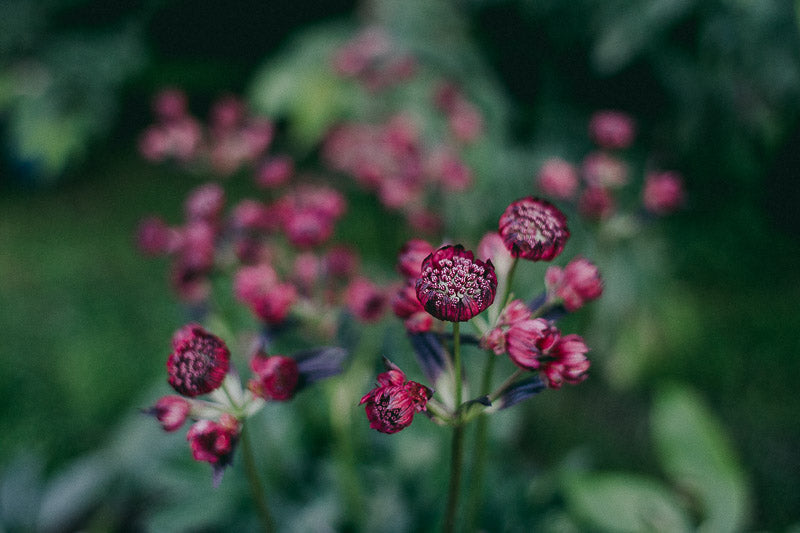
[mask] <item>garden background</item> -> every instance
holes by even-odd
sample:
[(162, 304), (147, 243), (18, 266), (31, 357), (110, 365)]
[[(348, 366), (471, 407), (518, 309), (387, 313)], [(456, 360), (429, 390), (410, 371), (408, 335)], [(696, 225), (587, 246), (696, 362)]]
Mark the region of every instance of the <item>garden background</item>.
[[(483, 113), (486, 133), (464, 156), (473, 173), (473, 188), (440, 198), (447, 235), (476, 242), (512, 199), (536, 192), (533, 178), (550, 155), (577, 161), (590, 148), (585, 126), (594, 111), (617, 108), (637, 120), (637, 141), (630, 154), (637, 170), (653, 163), (682, 174), (687, 195), (684, 208), (617, 244), (593, 245), (592, 226), (576, 222), (574, 251), (602, 250), (606, 294), (570, 323), (584, 329), (594, 367), (585, 384), (535, 398), (494, 418), (488, 505), (478, 513), (489, 531), (543, 531), (620, 530), (612, 515), (627, 516), (626, 509), (673, 502), (706, 531), (796, 531), (800, 526), (800, 403), (796, 391), (800, 346), (800, 44), (796, 6), (792, 2), (719, 0), (559, 1), (507, 0), (329, 2), (7, 0), (0, 4), (0, 426), (0, 531), (212, 531), (254, 525), (238, 462), (217, 490), (211, 487), (208, 467), (191, 460), (183, 435), (166, 434), (139, 410), (167, 391), (163, 367), (172, 332), (185, 322), (183, 311), (168, 287), (166, 262), (142, 257), (133, 237), (141, 217), (153, 213), (177, 223), (186, 192), (214, 176), (146, 162), (136, 149), (140, 134), (152, 122), (151, 99), (166, 85), (185, 90), (192, 112), (203, 118), (223, 94), (241, 95), (255, 112), (280, 121), (297, 157), (308, 161), (325, 128), (344, 118), (416, 105), (432, 84), (424, 72), (446, 72)], [(371, 432), (357, 402), (370, 388), (382, 354), (414, 366), (398, 320), (388, 314), (381, 323), (361, 327), (359, 346), (375, 355), (369, 374), (349, 376), (352, 398), (337, 399), (334, 381), (262, 416), (264, 467), (279, 522), (292, 531), (335, 531), (344, 523), (361, 530), (436, 530), (444, 484), (436, 450), (447, 444), (425, 419), (391, 438)], [(419, 58), (422, 75), (409, 90), (367, 92), (330, 74), (330, 52), (369, 24), (381, 25), (403, 50)], [(415, 234), (371, 195), (352, 187), (336, 240), (357, 245), (363, 264), (378, 278), (391, 281), (398, 248)], [(369, 493), (360, 523), (346, 520), (353, 483)], [(246, 170), (224, 181), (232, 198), (249, 194)], [(347, 452), (357, 456), (362, 479), (341, 479)], [(351, 431), (356, 449), (344, 452), (334, 445), (336, 431)], [(698, 477), (682, 484), (686, 468)]]

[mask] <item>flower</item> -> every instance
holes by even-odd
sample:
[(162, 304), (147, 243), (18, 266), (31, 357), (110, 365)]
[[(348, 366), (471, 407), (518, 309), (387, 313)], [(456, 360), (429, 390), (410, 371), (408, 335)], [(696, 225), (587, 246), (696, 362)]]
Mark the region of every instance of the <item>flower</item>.
[(524, 320), (512, 324), (506, 333), (506, 346), (510, 359), (520, 368), (532, 370), (538, 370), (541, 366), (541, 360), (549, 355), (549, 351), (556, 343), (560, 337), (560, 333), (557, 328), (542, 318)]
[(593, 141), (600, 147), (610, 149), (623, 149), (629, 147), (632, 143), (635, 137), (635, 125), (633, 119), (625, 113), (618, 111), (606, 110), (597, 112), (590, 118), (589, 129), (589, 134)]
[(503, 239), (497, 231), (486, 232), (479, 242), (476, 250), (478, 258), (484, 261), (491, 260), (497, 275), (501, 277), (507, 276), (513, 264), (514, 259), (506, 247)]
[(500, 355), (506, 351), (506, 334), (510, 326), (530, 319), (531, 315), (531, 311), (523, 301), (519, 300), (513, 300), (507, 304), (498, 317), (496, 327), (488, 331), (481, 337), (480, 342), (481, 348), (493, 351), (496, 355)]
[(582, 382), (586, 377), (586, 372), (590, 366), (590, 361), (585, 357), (585, 353), (589, 350), (582, 338), (574, 333), (561, 338), (550, 353), (552, 359), (547, 361), (543, 362), (541, 371), (547, 379), (549, 388), (559, 389), (563, 383), (576, 384)]
[(185, 203), (185, 209), (186, 215), (189, 220), (200, 220), (212, 222), (217, 221), (224, 207), (225, 199), (225, 193), (223, 189), (219, 184), (213, 183), (207, 183), (192, 190), (187, 197)]
[(350, 282), (345, 290), (344, 296), (347, 307), (354, 316), (360, 320), (366, 322), (374, 322), (381, 318), (386, 307), (387, 297), (386, 292), (365, 277), (357, 277)]
[(417, 297), (415, 286), (415, 282), (409, 280), (403, 287), (396, 292), (391, 302), (391, 306), (394, 313), (398, 318), (404, 319), (404, 324), (408, 333), (419, 333), (429, 331), (433, 324), (433, 318), (424, 310)]
[(543, 260), (548, 261), (553, 259), (561, 253), (570, 234), (567, 225), (566, 216), (557, 208), (548, 201), (534, 197), (525, 197), (510, 204), (500, 218), (499, 223), (499, 232), (507, 248), (513, 257), (519, 257), (533, 261)]
[(204, 419), (197, 422), (188, 430), (187, 437), (195, 460), (209, 462), (213, 467), (214, 486), (218, 485), (225, 467), (231, 463), (240, 432), (239, 423), (233, 416), (224, 412), (220, 417), (219, 422)]
[(421, 239), (411, 239), (402, 246), (398, 255), (397, 266), (397, 271), (402, 275), (407, 278), (415, 279), (419, 277), (423, 260), (434, 251), (433, 246), (426, 241)]
[(386, 361), (388, 370), (378, 375), (376, 387), (361, 398), (360, 405), (365, 405), (366, 414), (372, 428), (383, 433), (391, 434), (400, 431), (411, 424), (415, 414), (426, 410), (427, 402), (432, 394), (430, 389), (414, 381), (406, 381), (404, 373), (394, 365)]
[(169, 432), (174, 431), (181, 427), (187, 418), (191, 408), (189, 401), (182, 397), (175, 395), (168, 395), (159, 399), (154, 406), (148, 409), (144, 410), (144, 413), (153, 415), (161, 424), (164, 430)]
[(297, 389), (300, 375), (296, 361), (290, 357), (279, 355), (267, 356), (262, 353), (257, 353), (250, 361), (251, 370), (256, 374), (257, 378), (249, 380), (248, 387), (254, 394), (267, 400), (285, 401), (292, 398)]
[(427, 256), (422, 263), (420, 276), (416, 282), (416, 291), (418, 300), (426, 311), (438, 319), (453, 322), (461, 322), (469, 320), (486, 309), (493, 303), (497, 288), (497, 279), (491, 260), (485, 262), (475, 259), (472, 251), (467, 251), (460, 245), (453, 246), (445, 245)]
[(545, 281), (548, 293), (548, 297), (551, 301), (561, 299), (566, 310), (572, 312), (583, 306), (586, 302), (596, 299), (603, 293), (603, 281), (596, 266), (583, 257), (578, 257), (569, 262), (564, 269), (557, 266), (550, 266), (545, 273)]
[(683, 183), (680, 175), (675, 172), (665, 171), (667, 172), (651, 172), (646, 177), (643, 192), (643, 203), (646, 209), (652, 213), (659, 215), (664, 215), (676, 210), (682, 203), (684, 199)]
[(251, 302), (251, 309), (258, 317), (262, 321), (267, 324), (277, 325), (281, 323), (285, 320), (297, 298), (297, 290), (295, 286), (289, 283), (278, 283), (262, 293)]
[(168, 382), (177, 392), (185, 396), (193, 397), (213, 391), (220, 386), (229, 369), (230, 353), (224, 342), (198, 325), (187, 325), (176, 333), (173, 339), (173, 350), (167, 360)]
[(290, 156), (274, 156), (263, 163), (260, 167), (257, 174), (256, 181), (257, 185), (262, 188), (275, 188), (283, 185), (287, 183), (294, 173), (295, 170), (294, 161)]
[(555, 157), (546, 160), (540, 169), (537, 178), (538, 184), (542, 192), (546, 195), (561, 199), (568, 199), (573, 197), (577, 190), (579, 183), (577, 171), (572, 164), (560, 158)]
[(582, 165), (583, 178), (589, 187), (605, 187), (618, 188), (628, 183), (629, 175), (628, 167), (624, 161), (606, 152), (594, 152), (587, 155), (584, 159)]
[(590, 186), (585, 189), (578, 200), (578, 209), (581, 215), (586, 218), (592, 220), (601, 220), (610, 217), (614, 212), (616, 208), (614, 199), (606, 188)]

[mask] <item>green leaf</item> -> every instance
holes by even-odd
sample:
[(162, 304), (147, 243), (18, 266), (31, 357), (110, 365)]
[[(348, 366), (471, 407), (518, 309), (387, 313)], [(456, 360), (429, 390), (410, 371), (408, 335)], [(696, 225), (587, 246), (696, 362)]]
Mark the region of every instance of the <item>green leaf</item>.
[(653, 438), (664, 469), (673, 481), (697, 500), (704, 519), (700, 526), (700, 531), (736, 531), (742, 529), (747, 519), (749, 495), (744, 474), (724, 430), (697, 393), (683, 386), (671, 385), (663, 389), (657, 394), (651, 415)]
[(653, 480), (637, 475), (618, 473), (577, 475), (568, 481), (565, 494), (571, 514), (582, 521), (593, 530), (614, 532), (618, 533), (652, 531), (678, 532), (691, 530), (689, 519), (676, 496), (668, 488)]

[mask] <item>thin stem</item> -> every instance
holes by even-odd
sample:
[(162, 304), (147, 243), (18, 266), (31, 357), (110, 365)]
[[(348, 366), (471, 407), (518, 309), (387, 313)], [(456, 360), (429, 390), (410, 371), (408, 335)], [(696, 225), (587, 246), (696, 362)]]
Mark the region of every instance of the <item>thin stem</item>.
[(523, 369), (517, 369), (514, 373), (499, 386), (493, 393), (489, 395), (490, 402), (493, 402), (525, 372)]
[[(478, 418), (475, 434), (475, 446), (473, 453), (472, 478), (469, 485), (469, 502), (467, 508), (467, 531), (474, 531), (482, 495), (482, 489), (485, 477), (485, 470), (487, 454), (488, 424), (488, 417), (485, 413)], [(481, 395), (488, 395), (494, 371), (496, 357), (493, 352), (488, 351), (481, 387)]]
[(453, 322), (453, 349), (455, 389), (455, 409), (456, 415), (451, 444), (451, 460), (450, 481), (447, 504), (443, 529), (444, 533), (454, 533), (455, 527), (461, 482), (463, 457), (463, 422), (461, 417), (460, 408), (462, 401), (462, 387), (460, 341), (460, 322)]
[(264, 490), (255, 466), (255, 461), (249, 437), (244, 425), (243, 427), (241, 437), (243, 461), (245, 469), (254, 503), (261, 521), (264, 533), (273, 533), (275, 530), (268, 507)]
[(459, 495), (461, 482), (461, 475), (463, 459), (463, 433), (464, 427), (459, 421), (453, 428), (453, 432), (451, 446), (451, 472), (447, 506), (443, 528), (444, 533), (453, 533), (455, 529)]
[(516, 268), (519, 261), (519, 257), (514, 257), (510, 268), (507, 277), (503, 296), (501, 300), (501, 305), (500, 310), (502, 310), (508, 302), (511, 292), (512, 283)]

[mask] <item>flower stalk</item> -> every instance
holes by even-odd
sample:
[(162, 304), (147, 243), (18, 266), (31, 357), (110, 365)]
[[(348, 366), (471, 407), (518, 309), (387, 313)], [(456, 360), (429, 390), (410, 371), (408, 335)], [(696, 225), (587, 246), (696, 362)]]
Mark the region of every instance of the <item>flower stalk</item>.
[(266, 495), (255, 465), (255, 460), (247, 429), (243, 426), (241, 437), (243, 461), (245, 470), (254, 504), (255, 504), (264, 533), (274, 533), (275, 529), (274, 524), (267, 503)]

